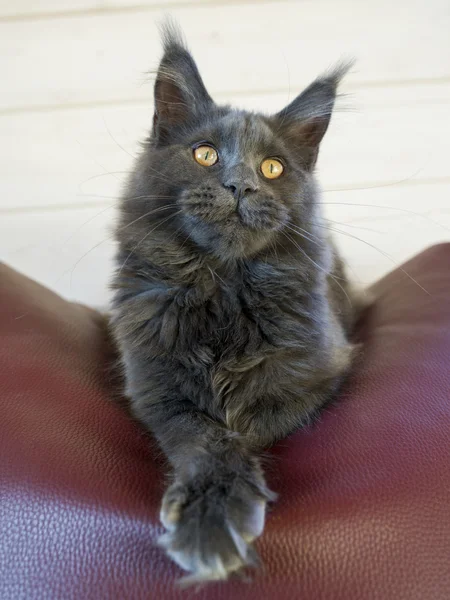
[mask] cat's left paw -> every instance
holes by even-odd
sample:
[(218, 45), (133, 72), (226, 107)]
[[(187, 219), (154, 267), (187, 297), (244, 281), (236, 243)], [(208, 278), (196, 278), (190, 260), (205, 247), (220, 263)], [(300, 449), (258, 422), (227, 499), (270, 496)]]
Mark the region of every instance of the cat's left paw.
[(259, 489), (266, 489), (259, 484), (238, 477), (228, 483), (211, 477), (210, 479), (194, 480), (186, 484), (176, 483), (169, 487), (164, 497), (161, 512), (161, 520), (168, 531), (160, 540), (160, 544), (176, 563), (191, 574), (183, 579), (181, 583), (190, 583), (226, 579), (233, 573), (257, 564), (258, 557), (251, 543), (263, 532), (267, 500), (275, 498), (268, 489), (266, 497)]

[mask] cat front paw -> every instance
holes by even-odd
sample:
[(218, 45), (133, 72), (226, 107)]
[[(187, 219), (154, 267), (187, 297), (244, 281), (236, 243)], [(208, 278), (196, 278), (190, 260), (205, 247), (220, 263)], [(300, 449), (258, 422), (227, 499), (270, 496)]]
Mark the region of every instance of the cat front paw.
[(164, 496), (160, 515), (161, 521), (168, 531), (160, 538), (159, 543), (176, 563), (191, 574), (180, 582), (186, 584), (205, 581), (223, 580), (247, 566), (255, 566), (258, 562), (258, 557), (252, 543), (263, 532), (267, 502), (276, 498), (258, 477), (247, 479), (240, 476), (219, 476), (197, 477), (185, 483), (176, 482), (169, 487)]

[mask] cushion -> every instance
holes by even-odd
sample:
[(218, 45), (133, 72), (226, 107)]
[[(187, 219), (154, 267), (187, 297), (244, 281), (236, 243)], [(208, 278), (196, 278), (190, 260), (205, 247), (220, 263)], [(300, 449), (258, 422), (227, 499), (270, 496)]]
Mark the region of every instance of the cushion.
[(92, 600), (192, 598), (222, 600), (284, 599), (333, 600), (388, 599), (449, 600), (450, 590), (450, 243), (429, 249), (383, 279), (373, 289), (375, 300), (360, 324), (358, 338), (364, 342), (364, 352), (336, 403), (331, 404), (312, 428), (297, 432), (270, 450), (266, 468), (270, 487), (279, 493), (258, 546), (265, 567), (253, 572), (251, 582), (235, 581), (217, 583), (195, 590), (180, 591), (175, 584), (182, 573), (154, 543), (162, 530), (158, 520), (159, 504), (165, 485), (165, 464), (150, 435), (130, 419), (120, 399), (120, 383), (114, 372), (115, 354), (102, 316), (95, 311), (66, 301), (4, 265), (0, 269), (0, 599), (5, 600), (35, 599)]

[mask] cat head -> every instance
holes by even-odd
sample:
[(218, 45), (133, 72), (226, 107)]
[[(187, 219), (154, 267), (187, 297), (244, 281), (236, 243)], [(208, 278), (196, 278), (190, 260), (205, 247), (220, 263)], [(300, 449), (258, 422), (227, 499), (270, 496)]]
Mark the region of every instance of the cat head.
[(311, 212), (315, 197), (313, 173), (321, 141), (329, 125), (338, 85), (348, 66), (341, 66), (317, 79), (286, 107), (276, 114), (268, 116), (217, 105), (207, 91), (194, 61), (177, 29), (168, 24), (163, 31), (164, 54), (155, 80), (153, 128), (129, 185), (124, 205), (135, 202), (131, 215), (149, 213), (138, 226), (141, 232), (154, 227), (153, 236), (184, 239), (202, 252), (210, 253), (225, 261), (252, 256), (274, 243), (276, 239), (306, 221)]

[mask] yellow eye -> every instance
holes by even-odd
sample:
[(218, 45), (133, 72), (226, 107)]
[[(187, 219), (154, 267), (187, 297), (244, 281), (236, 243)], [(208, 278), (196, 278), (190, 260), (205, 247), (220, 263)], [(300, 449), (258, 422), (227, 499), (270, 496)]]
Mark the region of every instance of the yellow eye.
[(279, 177), (283, 173), (284, 169), (283, 164), (278, 160), (274, 158), (269, 158), (264, 160), (261, 164), (261, 171), (266, 178), (271, 179), (275, 179)]
[(206, 145), (201, 145), (194, 149), (194, 158), (196, 162), (203, 166), (211, 166), (218, 162), (218, 155), (216, 150), (212, 146)]

